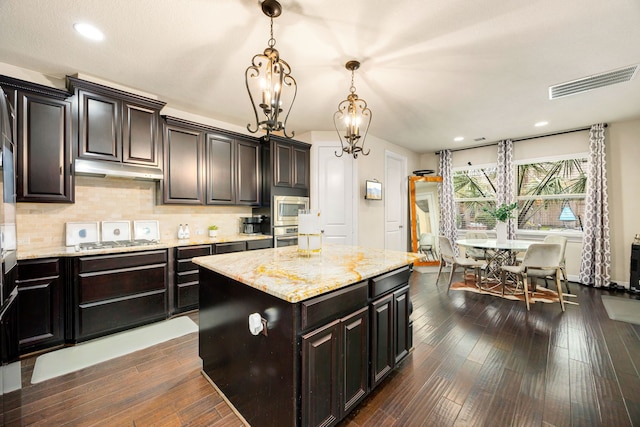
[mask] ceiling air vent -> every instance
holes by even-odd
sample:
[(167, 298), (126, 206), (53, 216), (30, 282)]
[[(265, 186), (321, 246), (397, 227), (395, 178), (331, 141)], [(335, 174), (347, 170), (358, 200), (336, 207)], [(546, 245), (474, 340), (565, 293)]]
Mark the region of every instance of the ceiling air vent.
[(632, 80), (636, 74), (639, 66), (635, 65), (599, 74), (563, 83), (549, 87), (549, 99), (554, 99), (580, 93), (607, 86)]

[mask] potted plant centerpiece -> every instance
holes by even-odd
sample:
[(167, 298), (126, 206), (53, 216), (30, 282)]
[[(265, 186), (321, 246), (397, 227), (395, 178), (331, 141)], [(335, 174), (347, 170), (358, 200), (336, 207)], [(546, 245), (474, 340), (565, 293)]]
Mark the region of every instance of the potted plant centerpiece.
[(219, 228), (215, 225), (211, 225), (208, 227), (209, 233), (209, 237), (213, 238), (217, 237), (218, 229)]
[(483, 210), (492, 216), (496, 221), (496, 237), (498, 242), (502, 243), (506, 242), (507, 238), (507, 223), (508, 219), (514, 218), (513, 214), (513, 210), (517, 209), (517, 202), (510, 204), (502, 204), (495, 209), (491, 209), (483, 208)]

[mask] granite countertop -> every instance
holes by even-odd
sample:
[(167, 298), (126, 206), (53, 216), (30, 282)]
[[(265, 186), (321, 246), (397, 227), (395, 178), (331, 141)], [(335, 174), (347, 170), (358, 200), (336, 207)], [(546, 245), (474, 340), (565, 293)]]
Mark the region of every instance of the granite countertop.
[(299, 254), (297, 245), (273, 249), (215, 255), (192, 258), (194, 263), (286, 301), (294, 303), (338, 289), (410, 264), (425, 257), (423, 254), (403, 252), (354, 246), (323, 245), (321, 253), (308, 256)]
[(189, 246), (205, 244), (222, 243), (255, 240), (271, 239), (272, 235), (257, 235), (234, 234), (232, 235), (222, 235), (215, 238), (210, 238), (206, 235), (193, 236), (188, 239), (178, 239), (164, 240), (156, 244), (151, 245), (111, 248), (106, 248), (91, 250), (76, 251), (74, 247), (59, 246), (49, 247), (37, 247), (34, 245), (17, 249), (17, 260), (56, 257), (68, 257), (133, 252), (147, 250), (163, 249), (182, 246)]

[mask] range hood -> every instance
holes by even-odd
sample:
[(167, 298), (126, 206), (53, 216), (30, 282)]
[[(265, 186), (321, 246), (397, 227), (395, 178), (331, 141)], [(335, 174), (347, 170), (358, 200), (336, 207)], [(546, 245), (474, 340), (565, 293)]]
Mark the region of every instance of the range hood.
[(80, 159), (75, 159), (75, 174), (80, 175), (107, 177), (112, 177), (143, 180), (163, 180), (163, 173), (161, 169), (157, 168), (141, 166), (135, 166), (112, 162)]

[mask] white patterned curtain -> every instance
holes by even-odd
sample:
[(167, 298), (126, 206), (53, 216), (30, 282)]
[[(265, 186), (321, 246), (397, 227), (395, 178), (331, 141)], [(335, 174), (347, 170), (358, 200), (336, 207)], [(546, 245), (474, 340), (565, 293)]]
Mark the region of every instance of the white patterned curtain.
[(442, 150), (440, 153), (439, 170), (442, 180), (439, 193), (440, 217), (440, 234), (450, 239), (453, 244), (454, 249), (457, 253), (457, 245), (454, 244), (457, 239), (456, 215), (454, 199), (453, 174), (451, 168), (451, 150)]
[(605, 149), (605, 124), (596, 124), (591, 127), (590, 134), (590, 145), (589, 172), (587, 178), (587, 190), (585, 204), (585, 210), (583, 222), (583, 243), (581, 265), (579, 277), (580, 283), (597, 287), (608, 287), (610, 283), (611, 258), (608, 201)]
[[(497, 207), (503, 204), (511, 204), (514, 200), (514, 184), (513, 161), (513, 141), (509, 139), (498, 142), (497, 173), (497, 187), (496, 191)], [(515, 231), (516, 229), (514, 219), (507, 220), (507, 239), (515, 239)]]

